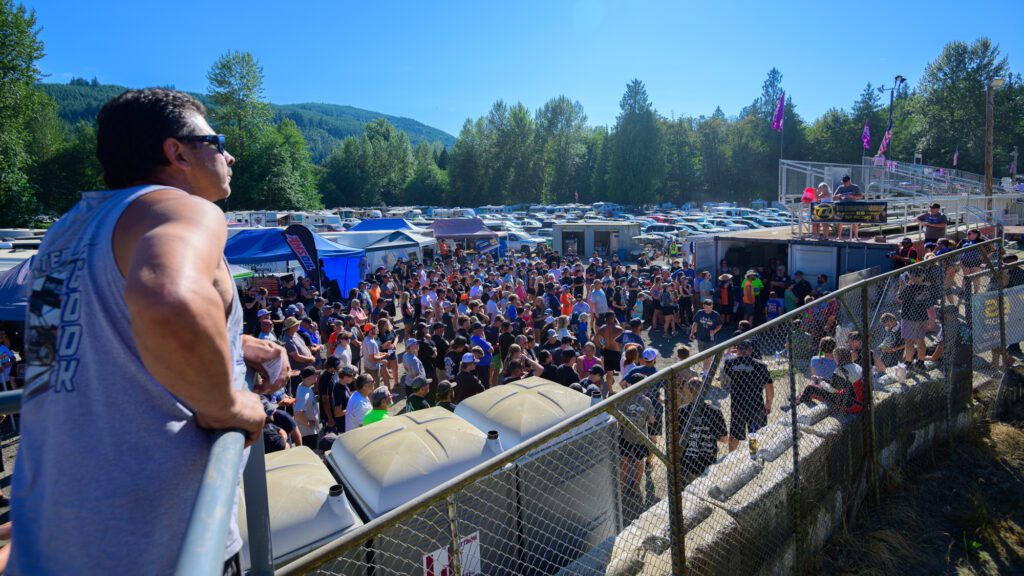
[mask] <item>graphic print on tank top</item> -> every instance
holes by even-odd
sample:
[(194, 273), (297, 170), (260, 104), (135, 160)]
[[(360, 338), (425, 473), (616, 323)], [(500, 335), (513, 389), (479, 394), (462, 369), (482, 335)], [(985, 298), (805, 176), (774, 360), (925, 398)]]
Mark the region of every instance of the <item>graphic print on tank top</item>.
[(32, 265), (34, 279), (29, 296), (26, 330), (28, 340), (25, 379), (25, 401), (50, 390), (57, 393), (75, 391), (74, 381), (79, 364), (78, 354), (82, 333), (82, 312), (80, 288), (80, 281), (85, 262), (82, 254), (68, 255), (62, 252), (51, 253), (49, 258), (35, 260)]

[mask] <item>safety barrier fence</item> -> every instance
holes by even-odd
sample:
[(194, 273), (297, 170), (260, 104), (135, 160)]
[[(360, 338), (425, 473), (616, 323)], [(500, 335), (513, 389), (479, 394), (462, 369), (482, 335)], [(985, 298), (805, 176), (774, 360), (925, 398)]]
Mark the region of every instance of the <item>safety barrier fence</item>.
[[(1003, 244), (995, 239), (852, 284), (701, 352), (615, 394), (587, 410), (397, 508), (277, 568), (277, 573), (368, 574), (752, 574), (801, 573), (819, 569), (816, 553), (834, 530), (852, 520), (865, 496), (877, 497), (879, 479), (936, 442), (950, 440), (969, 423), (975, 387), (1004, 380), (1007, 325), (1003, 283), (978, 280), (979, 276), (1003, 277)], [(993, 308), (1002, 320), (988, 316), (975, 333), (977, 308)]]

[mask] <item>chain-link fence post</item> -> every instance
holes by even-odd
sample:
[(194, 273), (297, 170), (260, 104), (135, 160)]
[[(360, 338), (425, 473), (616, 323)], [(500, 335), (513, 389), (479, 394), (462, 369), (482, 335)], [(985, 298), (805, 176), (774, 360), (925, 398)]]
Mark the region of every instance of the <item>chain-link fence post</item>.
[(796, 377), (794, 365), (792, 336), (793, 330), (791, 325), (785, 326), (788, 370), (790, 394), (790, 409), (791, 433), (793, 440), (793, 474), (794, 526), (795, 550), (794, 574), (798, 575), (802, 574), (805, 529), (804, 531), (801, 520), (801, 506), (799, 454), (799, 433), (797, 415), (797, 394)]
[(1003, 261), (1004, 253), (1004, 241), (1001, 236), (997, 244), (996, 281), (998, 302), (1000, 347), (1000, 353), (1002, 357), (1002, 361), (1001, 366), (1003, 367), (1004, 381), (1009, 367), (1010, 355), (1007, 347), (1006, 324), (1006, 314), (1004, 298), (1004, 265)]
[(451, 537), (451, 544), (449, 548), (450, 560), (450, 565), (452, 569), (452, 576), (461, 576), (462, 572), (460, 537), (459, 535), (457, 517), (457, 511), (455, 499), (455, 494), (453, 493), (446, 498), (448, 523)]
[(682, 459), (683, 455), (681, 429), (679, 410), (679, 386), (670, 378), (665, 395), (668, 411), (667, 423), (668, 427), (666, 452), (667, 456), (668, 495), (672, 568), (673, 574), (683, 575), (686, 571), (684, 509), (682, 492), (685, 487)]
[(865, 463), (868, 480), (871, 484), (873, 503), (877, 506), (879, 502), (877, 455), (875, 432), (875, 416), (873, 396), (873, 383), (872, 372), (873, 368), (871, 360), (872, 341), (870, 321), (870, 300), (869, 287), (866, 283), (861, 286), (860, 294), (861, 298), (861, 323), (864, 328), (862, 336), (862, 351), (861, 355), (863, 399), (865, 416), (861, 425), (866, 429), (865, 439), (866, 447), (866, 454)]

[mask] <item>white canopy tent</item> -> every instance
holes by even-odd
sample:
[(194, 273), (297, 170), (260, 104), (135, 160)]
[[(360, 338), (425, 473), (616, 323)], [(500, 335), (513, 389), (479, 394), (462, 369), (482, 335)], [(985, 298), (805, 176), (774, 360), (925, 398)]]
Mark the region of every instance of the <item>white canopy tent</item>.
[(405, 230), (393, 230), (391, 231), (343, 232), (321, 234), (326, 238), (344, 245), (365, 250), (367, 261), (366, 271), (370, 272), (382, 266), (389, 269), (401, 258), (422, 260), (424, 256), (424, 249), (434, 249), (438, 243), (436, 239)]

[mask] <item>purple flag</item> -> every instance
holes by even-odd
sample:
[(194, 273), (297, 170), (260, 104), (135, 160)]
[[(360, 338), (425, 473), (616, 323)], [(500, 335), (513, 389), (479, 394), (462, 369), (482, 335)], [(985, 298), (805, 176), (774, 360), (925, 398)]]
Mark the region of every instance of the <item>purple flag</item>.
[(957, 167), (959, 158), (959, 155), (958, 146), (957, 146), (954, 153), (953, 157), (952, 162), (953, 167)]
[(862, 132), (862, 136), (861, 137), (864, 149), (866, 150), (870, 148), (870, 135), (869, 122), (870, 121), (866, 120), (864, 128)]
[(782, 132), (783, 128), (785, 94), (784, 90), (781, 95), (771, 123), (771, 128), (778, 132)]

